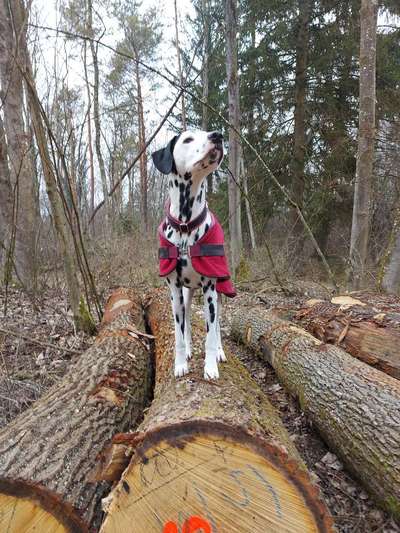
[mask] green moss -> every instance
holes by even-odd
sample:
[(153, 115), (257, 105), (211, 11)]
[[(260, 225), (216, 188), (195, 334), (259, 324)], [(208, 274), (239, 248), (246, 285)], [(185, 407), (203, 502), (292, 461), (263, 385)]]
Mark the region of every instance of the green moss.
[(96, 327), (95, 322), (82, 295), (79, 304), (79, 314), (75, 318), (75, 324), (78, 329), (83, 331), (91, 335), (96, 334)]
[(236, 281), (240, 282), (247, 281), (250, 279), (250, 268), (249, 264), (243, 256), (242, 256), (237, 267), (235, 272), (236, 276), (235, 277)]
[(393, 496), (389, 496), (384, 502), (387, 509), (392, 515), (398, 519), (400, 518), (400, 501), (396, 498)]

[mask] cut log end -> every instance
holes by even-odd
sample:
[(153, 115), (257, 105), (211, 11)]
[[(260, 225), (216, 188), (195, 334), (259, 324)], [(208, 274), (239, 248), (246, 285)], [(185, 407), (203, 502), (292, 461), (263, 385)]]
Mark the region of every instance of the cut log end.
[(34, 531), (57, 533), (65, 533), (73, 531), (77, 533), (83, 533), (88, 531), (87, 527), (71, 506), (59, 499), (42, 487), (32, 485), (23, 481), (10, 480), (0, 480), (0, 530), (9, 533), (22, 533)]
[(148, 533), (165, 533), (171, 531), (187, 531), (193, 519), (203, 526), (203, 531), (239, 532), (243, 533), (256, 531), (305, 532), (332, 531), (332, 521), (324, 505), (319, 499), (318, 491), (310, 483), (308, 477), (298, 466), (287, 459), (281, 446), (274, 446), (241, 430), (214, 423), (197, 421), (178, 424), (151, 432), (137, 449), (134, 457), (113, 494), (107, 517), (101, 529), (102, 533), (129, 531), (133, 523), (140, 524), (140, 531)]

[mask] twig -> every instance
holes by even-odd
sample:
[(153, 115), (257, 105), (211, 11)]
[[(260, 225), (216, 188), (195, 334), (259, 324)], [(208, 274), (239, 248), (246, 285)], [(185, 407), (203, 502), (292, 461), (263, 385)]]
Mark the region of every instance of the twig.
[(30, 337), (21, 333), (21, 332), (0, 328), (0, 332), (5, 334), (14, 336), (25, 340), (31, 343), (50, 348), (60, 351), (66, 352), (77, 355), (82, 353), (79, 351), (64, 347), (62, 347), (49, 343), (42, 341), (37, 340)]

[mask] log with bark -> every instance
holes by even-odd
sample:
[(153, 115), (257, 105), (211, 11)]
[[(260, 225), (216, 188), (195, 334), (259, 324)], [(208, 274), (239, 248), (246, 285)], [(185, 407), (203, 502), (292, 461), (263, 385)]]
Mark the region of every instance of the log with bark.
[(302, 408), (329, 446), (341, 459), (347, 467), (362, 483), (379, 504), (394, 515), (396, 519), (400, 519), (400, 385), (399, 381), (349, 355), (339, 347), (325, 344), (301, 328), (282, 320), (272, 313), (262, 309), (252, 308), (240, 308), (233, 315), (231, 325), (231, 335), (253, 349), (274, 368), (280, 381), (290, 393), (297, 397)]
[(96, 529), (101, 520), (101, 499), (110, 489), (108, 482), (93, 482), (100, 452), (117, 432), (125, 431), (139, 422), (150, 396), (151, 384), (150, 350), (147, 344), (142, 306), (138, 298), (128, 290), (120, 289), (112, 294), (107, 303), (99, 335), (93, 345), (83, 353), (62, 380), (11, 423), (0, 431), (0, 532), (19, 533), (36, 530), (41, 533), (64, 531), (88, 531), (90, 527)]
[[(148, 309), (148, 321), (155, 337), (156, 381), (154, 400), (136, 434), (127, 434), (125, 455), (135, 453), (108, 501), (108, 514), (100, 532), (105, 533), (130, 531), (133, 523), (138, 533), (169, 533), (181, 531), (197, 531), (201, 524), (203, 531), (248, 533), (256, 531), (270, 531), (291, 532), (332, 531), (331, 519), (317, 489), (311, 482), (304, 465), (277, 413), (238, 359), (229, 353), (227, 363), (220, 364), (220, 379), (216, 381), (203, 380), (204, 356), (202, 352), (205, 336), (203, 322), (196, 317), (192, 318), (194, 357), (190, 362), (190, 374), (176, 380), (173, 374), (174, 332), (169, 298), (164, 291), (154, 291)], [(121, 435), (115, 446), (124, 447)]]
[(359, 299), (346, 296), (333, 298), (330, 302), (318, 300), (310, 300), (293, 318), (308, 331), (324, 342), (341, 346), (348, 353), (400, 380), (400, 306), (396, 307), (394, 313), (392, 306), (388, 308), (379, 301), (374, 307), (373, 298), (371, 303), (366, 304)]

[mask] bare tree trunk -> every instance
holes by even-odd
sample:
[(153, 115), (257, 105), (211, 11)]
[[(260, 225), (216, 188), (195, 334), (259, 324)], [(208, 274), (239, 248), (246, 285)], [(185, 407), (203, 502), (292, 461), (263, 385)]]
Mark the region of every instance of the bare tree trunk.
[(8, 149), (11, 185), (16, 190), (16, 238), (15, 249), (16, 253), (15, 262), (19, 277), (27, 289), (34, 290), (36, 285), (36, 256), (35, 237), (36, 219), (38, 212), (35, 202), (36, 198), (34, 176), (34, 168), (30, 143), (30, 136), (24, 120), (24, 90), (23, 81), (19, 66), (22, 62), (21, 57), (20, 42), (26, 33), (26, 22), (20, 9), (18, 3), (9, 3), (5, 0), (0, 0), (0, 61), (1, 99), (4, 110), (4, 125)]
[[(241, 148), (239, 136), (231, 127), (229, 130), (229, 167), (233, 175), (234, 179), (230, 179), (228, 185), (230, 245), (231, 250), (232, 266), (234, 273), (239, 263), (242, 249), (241, 211), (240, 199), (240, 190), (238, 186), (235, 182), (240, 182), (240, 166)], [(229, 112), (229, 121), (236, 130), (240, 130), (239, 84), (238, 73), (238, 61), (237, 38), (238, 25), (237, 22), (237, 0), (226, 0), (225, 9), (227, 68), (228, 96)]]
[[(294, 126), (294, 147), (292, 165), (292, 198), (302, 210), (303, 204), (305, 178), (304, 174), (305, 166), (306, 138), (306, 126), (305, 122), (306, 104), (307, 78), (308, 53), (309, 41), (309, 26), (313, 4), (313, 0), (298, 1), (299, 11), (298, 28), (296, 52), (295, 97)], [(303, 225), (299, 219), (296, 209), (292, 207), (290, 219), (290, 227), (295, 239), (294, 252), (297, 255), (302, 252), (304, 241)]]
[[(148, 210), (148, 184), (147, 161), (147, 157), (146, 150), (144, 150), (140, 158), (139, 164), (140, 172), (140, 188), (141, 192), (140, 205), (140, 212), (146, 233), (149, 231)], [(143, 101), (139, 66), (137, 62), (135, 62), (135, 70), (137, 90), (137, 95), (139, 134), (139, 151), (142, 151), (145, 145), (146, 140)], [(136, 59), (138, 59), (138, 55), (135, 48), (135, 53)]]
[(349, 285), (355, 290), (361, 288), (365, 282), (370, 213), (371, 191), (371, 182), (373, 169), (375, 130), (376, 67), (376, 50), (377, 0), (362, 0), (360, 14), (361, 29), (360, 46), (360, 95), (358, 148), (354, 196), (350, 251), (350, 262)]
[(386, 291), (386, 292), (400, 294), (400, 199), (397, 207), (388, 246), (381, 263), (380, 271), (378, 275), (378, 287)]
[(250, 204), (248, 196), (248, 178), (245, 167), (244, 163), (244, 159), (242, 156), (241, 161), (241, 178), (245, 199), (244, 197), (247, 220), (249, 229), (251, 248), (254, 251), (256, 247), (255, 235), (254, 231), (253, 222)]
[[(46, 134), (42, 119), (40, 103), (32, 73), (31, 65), (25, 35), (22, 31), (22, 25), (15, 27), (21, 37), (19, 46), (21, 61), (19, 67), (23, 73), (26, 85), (28, 103), (35, 135), (40, 157), (54, 224), (55, 226), (64, 263), (64, 268), (69, 294), (69, 301), (73, 314), (75, 324), (78, 329), (88, 329), (88, 317), (80, 310), (80, 287), (75, 256), (72, 244), (72, 238), (57, 186), (57, 181), (48, 148)], [(14, 4), (20, 16), (14, 20), (23, 22), (24, 7), (21, 0)]]
[[(100, 174), (105, 205), (106, 226), (108, 229), (110, 222), (110, 203), (108, 193), (108, 187), (104, 161), (101, 148), (101, 127), (100, 120), (99, 97), (99, 70), (97, 50), (99, 45), (91, 40), (89, 41), (93, 64), (94, 75), (93, 98), (93, 105), (95, 132), (95, 144), (96, 154), (99, 166)], [(92, 0), (88, 0), (87, 5), (87, 19), (88, 30), (90, 37), (94, 38), (93, 21), (93, 11)]]
[[(175, 22), (176, 44), (177, 55), (178, 69), (178, 73), (181, 87), (184, 82), (183, 75), (181, 63), (181, 56), (179, 44), (178, 18), (177, 4), (177, 0), (174, 0)], [(182, 129), (184, 132), (187, 128), (186, 114), (185, 103), (185, 97), (183, 92), (182, 94), (181, 100), (182, 106)]]
[(4, 280), (8, 280), (10, 273), (10, 255), (12, 244), (12, 232), (14, 225), (14, 196), (11, 184), (11, 178), (8, 160), (8, 154), (4, 127), (1, 115), (0, 116), (0, 268), (4, 263), (4, 272), (3, 276)]
[(95, 183), (94, 170), (94, 162), (92, 142), (91, 116), (90, 116), (92, 104), (91, 103), (91, 94), (89, 80), (88, 76), (87, 61), (87, 43), (85, 40), (84, 45), (84, 69), (88, 103), (87, 110), (88, 143), (89, 162), (90, 188), (90, 213), (92, 214), (94, 210)]

